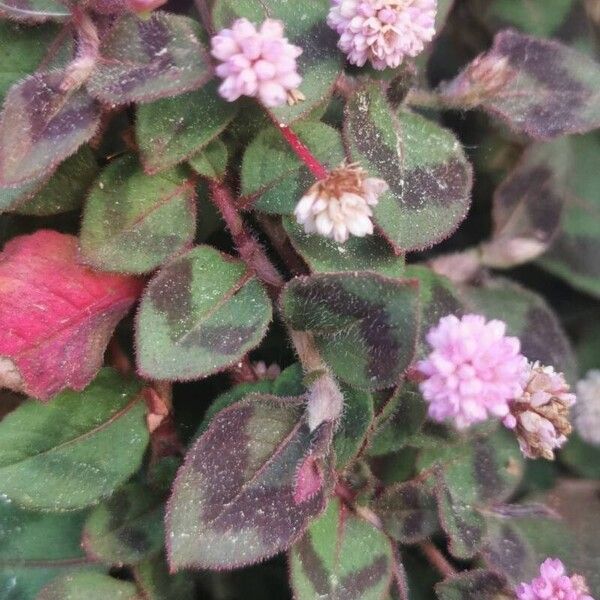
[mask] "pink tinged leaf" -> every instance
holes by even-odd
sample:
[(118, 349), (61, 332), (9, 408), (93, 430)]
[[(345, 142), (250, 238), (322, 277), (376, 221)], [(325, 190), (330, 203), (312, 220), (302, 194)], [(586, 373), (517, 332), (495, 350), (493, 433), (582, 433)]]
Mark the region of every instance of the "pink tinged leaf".
[(311, 499), (322, 489), (324, 482), (324, 476), (320, 462), (314, 455), (309, 455), (301, 464), (297, 472), (293, 496), (295, 503), (299, 505)]
[(48, 230), (41, 230), (31, 235), (21, 236), (10, 241), (0, 255), (0, 329), (4, 332), (0, 339), (0, 385), (46, 400), (66, 388), (81, 390), (90, 382), (101, 366), (104, 351), (116, 325), (127, 312), (141, 292), (143, 282), (134, 278), (93, 271), (76, 263), (77, 238)]
[(60, 87), (65, 77), (65, 71), (55, 71), (48, 73), (37, 73), (12, 86), (6, 98), (3, 112), (0, 116), (0, 186), (11, 187), (49, 174), (66, 158), (73, 154), (84, 143), (91, 139), (97, 130), (100, 119), (100, 106), (84, 89), (62, 91)]

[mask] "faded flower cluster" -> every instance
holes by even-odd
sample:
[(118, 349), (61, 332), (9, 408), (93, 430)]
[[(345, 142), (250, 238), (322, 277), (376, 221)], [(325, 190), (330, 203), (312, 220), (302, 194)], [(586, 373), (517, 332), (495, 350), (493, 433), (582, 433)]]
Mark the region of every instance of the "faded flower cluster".
[(437, 9), (437, 0), (333, 0), (333, 5), (328, 16), (328, 23), (340, 36), (338, 46), (347, 56), (350, 63), (360, 66), (364, 66), (368, 60), (375, 69), (396, 68), (404, 61), (405, 57), (414, 57), (423, 51), (426, 43), (432, 40), (435, 34), (435, 21)]
[(425, 379), (420, 383), (421, 392), (429, 405), (429, 415), (433, 420), (441, 422), (451, 418), (460, 429), (485, 420), (492, 416), (505, 418), (510, 412), (509, 402), (523, 393), (529, 372), (527, 360), (520, 352), (520, 343), (517, 338), (506, 336), (506, 325), (500, 320), (487, 321), (481, 315), (469, 314), (461, 318), (451, 315), (442, 318), (439, 323), (428, 332), (427, 340), (433, 350), (426, 359), (418, 362), (417, 369)]
[(522, 583), (517, 587), (516, 592), (518, 600), (594, 600), (589, 592), (585, 579), (579, 575), (567, 576), (564, 564), (558, 559), (548, 558), (540, 567), (540, 576), (532, 580), (531, 583)]
[(557, 373), (552, 366), (542, 366), (537, 362), (532, 366), (530, 377), (523, 394), (514, 400), (510, 406), (511, 413), (504, 420), (504, 424), (508, 427), (515, 430), (521, 450), (527, 458), (545, 458), (549, 460), (554, 460), (554, 450), (561, 447), (566, 441), (572, 429), (569, 419), (569, 408), (576, 402), (576, 396), (569, 391), (570, 389), (562, 373)]
[(333, 239), (340, 244), (348, 240), (350, 234), (360, 237), (373, 233), (372, 211), (371, 206), (377, 205), (379, 196), (388, 189), (386, 182), (377, 178), (368, 177), (365, 171), (356, 165), (344, 165), (332, 171), (326, 178), (315, 183), (301, 199), (297, 205), (294, 212), (297, 221), (303, 226), (306, 233), (316, 233)]
[(266, 107), (273, 107), (302, 100), (303, 96), (297, 89), (303, 80), (297, 70), (297, 57), (302, 54), (302, 49), (289, 43), (284, 36), (284, 27), (282, 22), (272, 19), (266, 19), (259, 29), (252, 23), (245, 19), (237, 19), (232, 26), (219, 32), (211, 41), (212, 55), (221, 62), (216, 68), (216, 73), (223, 81), (219, 89), (220, 95), (229, 101), (234, 101), (242, 96), (257, 97)]

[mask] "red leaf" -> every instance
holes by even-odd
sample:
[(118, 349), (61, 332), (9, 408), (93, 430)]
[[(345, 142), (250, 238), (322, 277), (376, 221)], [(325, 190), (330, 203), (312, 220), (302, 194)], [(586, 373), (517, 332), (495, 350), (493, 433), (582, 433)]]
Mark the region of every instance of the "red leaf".
[(93, 271), (76, 263), (77, 237), (46, 230), (11, 240), (0, 255), (0, 381), (0, 385), (46, 400), (66, 388), (83, 389), (93, 378), (101, 366), (104, 352), (115, 326), (128, 311), (142, 290), (142, 282), (135, 278)]

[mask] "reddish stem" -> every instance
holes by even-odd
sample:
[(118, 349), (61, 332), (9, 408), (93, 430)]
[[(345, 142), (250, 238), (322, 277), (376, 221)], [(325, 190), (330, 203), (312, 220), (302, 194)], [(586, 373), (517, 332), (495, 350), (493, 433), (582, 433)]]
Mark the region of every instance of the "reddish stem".
[(329, 171), (312, 153), (308, 147), (303, 143), (292, 129), (285, 125), (277, 124), (284, 138), (290, 147), (300, 159), (308, 168), (318, 181), (327, 178)]
[(304, 275), (310, 272), (302, 259), (296, 252), (278, 218), (265, 214), (258, 214), (255, 218), (263, 231), (269, 239), (274, 249), (278, 254), (281, 260), (288, 270), (294, 275)]
[(392, 565), (392, 571), (400, 599), (401, 600), (410, 600), (410, 596), (409, 591), (406, 571), (402, 562), (401, 556), (396, 544), (392, 543), (393, 560)]
[(431, 565), (435, 567), (442, 576), (449, 577), (456, 575), (458, 573), (437, 547), (432, 542), (424, 542), (419, 545), (422, 552), (430, 563)]
[(284, 281), (269, 259), (261, 245), (248, 230), (239, 214), (231, 191), (224, 183), (216, 181), (210, 181), (209, 185), (211, 198), (225, 222), (230, 232), (241, 258), (271, 290), (277, 293), (284, 286)]
[(246, 354), (240, 361), (229, 368), (228, 373), (234, 384), (250, 382), (254, 382), (259, 379), (252, 367), (251, 361)]

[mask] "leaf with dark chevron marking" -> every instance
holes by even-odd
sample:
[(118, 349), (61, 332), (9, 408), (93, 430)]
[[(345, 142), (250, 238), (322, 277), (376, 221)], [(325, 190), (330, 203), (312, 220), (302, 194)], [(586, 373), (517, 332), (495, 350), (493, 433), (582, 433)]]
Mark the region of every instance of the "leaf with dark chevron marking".
[(146, 102), (180, 94), (199, 88), (212, 78), (212, 72), (205, 49), (199, 42), (200, 30), (197, 22), (186, 17), (155, 11), (146, 21), (134, 15), (122, 17), (103, 41), (100, 50), (101, 58), (87, 85), (90, 94), (106, 103), (116, 105), (134, 102)]
[(292, 586), (296, 600), (312, 600), (319, 598), (330, 600), (380, 600), (389, 588), (392, 576), (392, 549), (390, 540), (380, 531), (348, 510), (339, 500), (335, 499), (330, 502), (326, 512), (312, 524), (306, 533), (291, 549), (289, 559)]
[[(304, 416), (304, 401), (297, 399), (257, 395), (250, 396), (216, 415), (205, 432), (190, 449), (178, 473), (168, 505), (166, 524), (169, 561), (172, 572), (187, 568), (213, 569), (234, 568), (259, 562), (287, 549), (306, 529), (310, 521), (324, 509), (329, 486), (330, 467), (324, 455), (331, 442), (332, 428), (323, 426), (311, 434)], [(320, 471), (321, 486), (309, 497), (299, 498), (297, 492), (298, 475), (308, 456), (313, 458), (313, 466)]]
[(531, 361), (538, 360), (546, 365), (552, 365), (559, 371), (563, 371), (571, 382), (576, 380), (576, 365), (573, 350), (558, 318), (542, 297), (508, 280), (502, 279), (489, 279), (479, 287), (465, 287), (460, 290), (466, 311), (485, 315), (488, 319), (497, 318), (506, 322), (509, 334), (518, 337), (521, 341), (522, 352)]
[(549, 251), (539, 262), (544, 269), (568, 282), (572, 286), (596, 297), (600, 297), (600, 262), (597, 258), (600, 254), (600, 186), (600, 169), (598, 169), (598, 158), (600, 154), (600, 135), (595, 132), (584, 136), (573, 136), (567, 139), (575, 156), (570, 173), (564, 212), (559, 234)]
[[(482, 99), (481, 106), (492, 115), (500, 118), (517, 132), (524, 133), (535, 139), (548, 140), (564, 135), (588, 132), (600, 126), (600, 65), (591, 58), (556, 41), (527, 36), (512, 30), (505, 30), (496, 35), (492, 49), (485, 55), (486, 59), (500, 64), (504, 61), (504, 82)], [(475, 78), (471, 84), (475, 86), (480, 84)], [(464, 73), (458, 76), (464, 78)]]
[(391, 243), (402, 250), (413, 250), (427, 248), (449, 236), (466, 216), (469, 207), (472, 182), (472, 169), (459, 142), (451, 132), (417, 114), (405, 110), (395, 115), (380, 85), (373, 84), (356, 91), (348, 101), (345, 111), (344, 132), (352, 159), (357, 161), (374, 176), (384, 179), (389, 187), (374, 209), (376, 223)]
[(7, 94), (3, 111), (0, 117), (0, 186), (13, 186), (26, 183), (49, 174), (66, 158), (71, 155), (94, 135), (100, 123), (100, 105), (82, 89), (65, 92), (60, 89), (66, 71), (53, 71), (48, 73), (37, 73), (14, 85)]
[(327, 100), (333, 92), (334, 84), (341, 70), (341, 53), (336, 49), (337, 35), (327, 26), (326, 19), (329, 8), (329, 0), (311, 0), (311, 2), (283, 2), (279, 0), (216, 0), (213, 7), (213, 18), (217, 29), (230, 27), (234, 20), (242, 16), (257, 24), (261, 23), (268, 17), (282, 20), (285, 26), (285, 33), (290, 42), (302, 48), (304, 53), (298, 58), (298, 70), (304, 79), (299, 89), (307, 99), (292, 106), (286, 106), (270, 109), (276, 121), (288, 124), (308, 115), (314, 108)]
[(219, 371), (237, 362), (244, 354), (258, 345), (265, 334), (272, 317), (272, 307), (265, 290), (257, 279), (242, 262), (207, 246), (198, 246), (165, 266), (151, 281), (144, 292), (137, 318), (136, 334), (137, 340), (137, 362), (139, 371), (155, 379), (174, 380), (198, 379)]
[(436, 499), (433, 493), (424, 483), (408, 481), (385, 488), (370, 506), (381, 519), (384, 531), (394, 539), (403, 544), (411, 544), (423, 541), (433, 535), (439, 528), (437, 512)]
[(454, 576), (435, 586), (436, 593), (439, 600), (511, 600), (514, 596), (508, 586), (505, 578), (498, 574), (492, 571), (482, 570), (478, 569)]
[(16, 21), (28, 23), (42, 23), (48, 21), (66, 21), (70, 16), (70, 12), (64, 2), (57, 0), (2, 0), (0, 3), (0, 17), (6, 17)]
[(196, 213), (195, 188), (187, 173), (180, 167), (173, 168), (153, 176), (144, 173), (134, 155), (125, 155), (109, 163), (93, 186), (84, 210), (80, 236), (80, 260), (95, 268), (114, 272), (140, 274), (154, 270), (173, 256), (192, 244), (196, 228)]
[(139, 483), (132, 482), (126, 485), (92, 511), (85, 523), (82, 545), (87, 554), (91, 558), (112, 566), (133, 565), (160, 553), (164, 543), (163, 522), (163, 498), (155, 491)]
[(562, 212), (566, 199), (566, 177), (572, 166), (571, 148), (567, 140), (560, 139), (554, 142), (546, 144), (534, 144), (526, 151), (517, 166), (500, 185), (494, 193), (493, 215), (494, 227), (491, 240), (482, 245), (482, 260), (485, 265), (493, 267), (506, 268), (530, 261), (544, 253), (553, 240), (560, 226)]
[(396, 384), (413, 360), (418, 333), (419, 314), (418, 283), (414, 280), (397, 280), (369, 273), (318, 275), (296, 278), (287, 285), (282, 295), (282, 307), (285, 316), (293, 329), (312, 332), (325, 360), (341, 380), (359, 389), (372, 390), (382, 389)]

